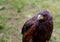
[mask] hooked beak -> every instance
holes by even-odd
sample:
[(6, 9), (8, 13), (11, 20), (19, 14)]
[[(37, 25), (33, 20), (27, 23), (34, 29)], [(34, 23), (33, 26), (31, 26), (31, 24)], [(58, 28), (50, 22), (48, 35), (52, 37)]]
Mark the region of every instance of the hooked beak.
[(43, 15), (38, 15), (37, 19), (39, 20), (43, 20), (44, 19)]

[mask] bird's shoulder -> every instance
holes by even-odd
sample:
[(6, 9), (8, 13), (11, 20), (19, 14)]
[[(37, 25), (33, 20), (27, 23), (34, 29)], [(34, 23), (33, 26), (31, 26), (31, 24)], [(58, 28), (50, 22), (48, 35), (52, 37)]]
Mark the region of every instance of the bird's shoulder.
[(26, 21), (22, 28), (22, 33), (23, 33), (33, 26), (35, 21), (34, 21), (31, 19), (30, 19)]

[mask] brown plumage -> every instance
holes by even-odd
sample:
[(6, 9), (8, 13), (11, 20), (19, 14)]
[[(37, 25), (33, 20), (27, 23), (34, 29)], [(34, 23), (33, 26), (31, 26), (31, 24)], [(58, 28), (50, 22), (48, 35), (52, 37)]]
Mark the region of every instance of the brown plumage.
[(52, 17), (50, 12), (46, 10), (42, 10), (38, 13), (36, 14), (38, 15), (36, 15), (27, 21), (24, 25), (22, 29), (22, 42), (44, 42), (49, 41), (53, 30), (53, 22)]

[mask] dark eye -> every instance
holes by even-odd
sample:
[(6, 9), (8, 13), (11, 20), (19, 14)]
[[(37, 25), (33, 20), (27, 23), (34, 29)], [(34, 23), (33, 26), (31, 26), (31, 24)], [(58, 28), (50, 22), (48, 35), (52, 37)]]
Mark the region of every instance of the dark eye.
[(48, 15), (46, 14), (43, 15), (44, 17)]
[(42, 15), (45, 17), (47, 15)]

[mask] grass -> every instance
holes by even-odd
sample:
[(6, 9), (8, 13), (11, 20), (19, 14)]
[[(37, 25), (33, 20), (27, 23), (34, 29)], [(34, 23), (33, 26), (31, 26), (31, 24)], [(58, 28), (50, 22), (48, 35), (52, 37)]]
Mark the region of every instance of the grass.
[[(22, 36), (20, 32), (19, 32), (21, 29), (24, 23), (38, 12), (39, 10), (44, 9), (49, 9), (51, 12), (53, 17), (54, 25), (54, 30), (52, 34), (52, 36), (50, 42), (60, 42), (60, 0), (0, 0), (0, 7), (4, 8), (2, 7), (6, 7), (4, 9), (0, 10), (0, 27), (1, 25), (0, 30), (0, 42), (21, 42), (22, 37), (21, 39)], [(1, 28), (2, 28), (2, 29), (1, 30)], [(0, 8), (0, 9), (1, 9), (1, 8)]]

